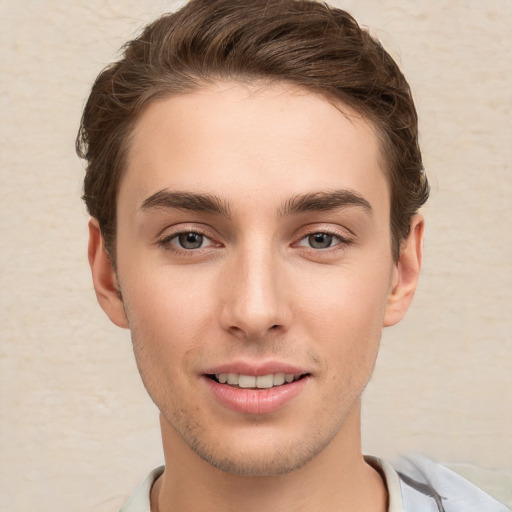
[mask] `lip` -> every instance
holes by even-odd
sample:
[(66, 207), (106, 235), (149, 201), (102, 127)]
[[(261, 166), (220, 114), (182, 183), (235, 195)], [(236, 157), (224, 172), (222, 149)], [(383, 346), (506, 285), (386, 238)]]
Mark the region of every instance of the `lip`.
[(281, 373), (298, 375), (311, 374), (311, 371), (294, 365), (275, 361), (270, 361), (258, 364), (241, 361), (224, 364), (207, 369), (204, 373), (206, 375), (213, 375), (223, 373), (233, 373), (246, 375), (261, 376), (270, 374)]
[[(304, 389), (311, 375), (308, 371), (295, 366), (276, 362), (269, 362), (257, 365), (241, 362), (227, 364), (214, 367), (205, 372), (203, 379), (209, 391), (219, 404), (235, 412), (256, 415), (263, 415), (278, 411), (299, 395)], [(301, 379), (275, 387), (266, 389), (239, 388), (220, 383), (207, 376), (220, 373), (232, 373), (259, 376), (277, 373), (304, 375)]]

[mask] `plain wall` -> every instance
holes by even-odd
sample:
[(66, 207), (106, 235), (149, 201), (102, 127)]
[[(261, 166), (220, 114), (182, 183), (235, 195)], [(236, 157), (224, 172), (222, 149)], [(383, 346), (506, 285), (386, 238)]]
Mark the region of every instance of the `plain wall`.
[[(133, 359), (129, 334), (111, 325), (95, 301), (86, 256), (87, 216), (80, 200), (83, 165), (74, 154), (74, 141), (83, 105), (97, 72), (119, 54), (117, 50), (147, 22), (166, 10), (172, 10), (179, 2), (147, 0), (23, 0), (0, 0), (0, 505), (2, 511), (48, 510), (54, 512), (116, 510), (150, 469), (162, 462), (157, 411), (144, 392)], [(421, 120), (421, 141), (426, 168), (434, 190), (424, 213), (427, 221), (424, 270), (413, 306), (404, 323), (385, 332), (376, 371), (366, 392), (363, 420), (364, 451), (389, 458), (404, 452), (419, 452), (444, 462), (459, 463), (503, 499), (512, 499), (512, 452), (512, 228), (512, 126), (512, 3), (508, 0), (431, 0), (351, 0), (332, 2), (350, 11), (377, 36), (398, 60), (412, 87)]]

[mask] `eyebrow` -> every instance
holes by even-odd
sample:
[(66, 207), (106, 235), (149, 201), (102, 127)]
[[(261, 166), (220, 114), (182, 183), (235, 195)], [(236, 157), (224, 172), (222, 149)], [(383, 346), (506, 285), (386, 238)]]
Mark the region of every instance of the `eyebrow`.
[(172, 191), (163, 189), (153, 194), (144, 200), (140, 208), (141, 211), (164, 208), (185, 210), (217, 214), (230, 217), (230, 211), (228, 203), (214, 195), (199, 193), (193, 193), (178, 191)]
[[(353, 206), (362, 208), (371, 214), (372, 210), (370, 203), (355, 191), (343, 189), (329, 192), (315, 192), (297, 195), (287, 200), (278, 211), (279, 216), (289, 216), (307, 212), (322, 212)], [(230, 207), (226, 201), (212, 194), (177, 191), (163, 189), (153, 194), (144, 200), (140, 208), (141, 212), (153, 209), (177, 209), (209, 213), (231, 217)]]
[(288, 199), (279, 211), (279, 215), (286, 216), (308, 212), (320, 212), (333, 210), (348, 207), (360, 207), (372, 215), (372, 208), (369, 202), (363, 197), (355, 191), (343, 189), (330, 192), (317, 192), (298, 195)]

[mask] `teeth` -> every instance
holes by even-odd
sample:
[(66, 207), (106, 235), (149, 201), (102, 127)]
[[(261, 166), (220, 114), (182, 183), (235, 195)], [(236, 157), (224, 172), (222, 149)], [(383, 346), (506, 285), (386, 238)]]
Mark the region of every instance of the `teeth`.
[(255, 379), (256, 381), (256, 387), (261, 389), (273, 387), (274, 383), (273, 382), (273, 376), (271, 375), (266, 375), (264, 376), (259, 376)]
[(291, 383), (301, 377), (300, 375), (279, 373), (263, 375), (258, 377), (249, 375), (244, 375), (232, 373), (221, 373), (214, 376), (220, 383), (242, 388), (250, 388), (267, 389), (276, 386), (280, 386), (286, 383)]
[(239, 376), (236, 374), (231, 373), (227, 374), (227, 383), (230, 385), (238, 385), (239, 381)]
[(252, 388), (256, 387), (256, 377), (252, 376), (244, 375), (240, 375), (238, 379), (238, 386), (242, 388)]
[(285, 374), (283, 373), (278, 373), (273, 375), (273, 383), (276, 387), (285, 383)]

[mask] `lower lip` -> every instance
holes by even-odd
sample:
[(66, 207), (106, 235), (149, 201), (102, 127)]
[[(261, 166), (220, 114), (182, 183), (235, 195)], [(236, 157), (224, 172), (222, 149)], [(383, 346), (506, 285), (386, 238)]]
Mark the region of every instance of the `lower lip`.
[(309, 378), (305, 377), (294, 382), (266, 389), (248, 389), (232, 387), (226, 384), (222, 384), (215, 381), (210, 378), (205, 377), (206, 382), (210, 390), (216, 399), (224, 406), (238, 412), (258, 415), (267, 414), (276, 411), (284, 406), (300, 394)]

